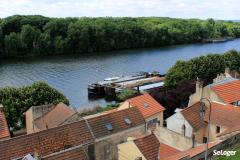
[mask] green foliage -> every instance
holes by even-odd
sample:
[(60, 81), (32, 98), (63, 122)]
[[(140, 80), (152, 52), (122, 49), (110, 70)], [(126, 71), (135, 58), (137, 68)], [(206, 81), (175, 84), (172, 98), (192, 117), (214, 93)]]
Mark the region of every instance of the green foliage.
[[(220, 21), (216, 21), (212, 19), (205, 20), (193, 19), (177, 19), (161, 17), (147, 17), (131, 18), (127, 17), (119, 18), (112, 18), (108, 17), (104, 18), (49, 18), (37, 15), (35, 16), (23, 16), (17, 15), (1, 19), (0, 24), (0, 51), (1, 56), (17, 56), (42, 55), (75, 53), (79, 54), (84, 53), (108, 51), (125, 49), (162, 46), (175, 44), (179, 44), (200, 42), (206, 39), (224, 37), (240, 37), (240, 23)], [(14, 46), (14, 42), (16, 42), (17, 46)]]
[(228, 149), (228, 151), (236, 151), (236, 154), (231, 156), (214, 156), (214, 158), (212, 159), (217, 160), (239, 160), (240, 158), (240, 148), (239, 147), (235, 149)]
[(116, 99), (121, 102), (133, 97), (139, 93), (135, 90), (131, 89), (124, 89), (117, 95)]
[(230, 68), (231, 70), (235, 70), (240, 71), (240, 53), (234, 50), (231, 50), (222, 55), (216, 54), (211, 54), (194, 58), (188, 61), (178, 61), (174, 66), (170, 68), (166, 75), (165, 84), (166, 87), (173, 87), (182, 82), (186, 80), (192, 80), (197, 78), (197, 77), (205, 80), (209, 82), (211, 82), (217, 75), (218, 74), (223, 73), (226, 67)]
[[(37, 82), (30, 86), (26, 86), (19, 88), (12, 87), (0, 88), (0, 104), (3, 104), (5, 108), (5, 114), (9, 125), (15, 129), (20, 129), (24, 127), (25, 123), (23, 113), (32, 106), (35, 106), (47, 104), (56, 104), (60, 102), (62, 102), (66, 104), (70, 104), (66, 97), (55, 89), (43, 82)], [(21, 122), (20, 126), (16, 123)]]
[(107, 111), (118, 108), (120, 104), (118, 103), (114, 104), (108, 104), (106, 107), (96, 106), (92, 108), (88, 109), (86, 108), (82, 110), (79, 114), (81, 117), (95, 114)]

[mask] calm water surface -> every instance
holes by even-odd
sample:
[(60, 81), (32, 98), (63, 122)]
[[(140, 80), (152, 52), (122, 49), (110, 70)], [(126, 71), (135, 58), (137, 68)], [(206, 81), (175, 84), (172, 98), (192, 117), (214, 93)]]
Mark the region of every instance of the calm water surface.
[(104, 99), (93, 101), (89, 100), (87, 94), (87, 85), (90, 83), (99, 81), (109, 77), (123, 75), (133, 74), (140, 71), (151, 71), (156, 70), (164, 73), (178, 60), (187, 60), (197, 56), (204, 55), (210, 53), (223, 53), (228, 50), (233, 49), (240, 50), (240, 39), (236, 39), (236, 40), (223, 43), (211, 44), (198, 44), (182, 45), (160, 48), (135, 50), (111, 52), (112, 53), (97, 53), (89, 55), (81, 55), (59, 56), (43, 58), (34, 58), (11, 60), (0, 60), (0, 87), (9, 86), (19, 86), (31, 84), (36, 81), (42, 80), (45, 81), (60, 91), (69, 98), (71, 105), (78, 108), (93, 106), (97, 104), (103, 105), (107, 104)]

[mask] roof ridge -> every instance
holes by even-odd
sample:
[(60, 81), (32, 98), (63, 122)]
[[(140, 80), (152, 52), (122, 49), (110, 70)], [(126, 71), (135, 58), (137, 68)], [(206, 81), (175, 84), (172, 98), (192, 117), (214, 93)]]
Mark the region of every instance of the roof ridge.
[[(65, 108), (68, 109), (69, 109), (75, 112), (74, 115), (76, 112), (76, 111), (70, 107), (65, 104), (61, 102), (61, 103), (56, 104), (58, 105), (54, 105), (54, 107), (50, 110), (43, 114), (39, 117), (33, 120), (34, 122), (42, 118), (48, 114), (51, 114), (49, 113), (54, 112), (52, 111), (58, 107), (58, 106), (62, 106), (58, 104), (63, 104)], [(67, 107), (65, 107), (65, 106), (66, 106)]]

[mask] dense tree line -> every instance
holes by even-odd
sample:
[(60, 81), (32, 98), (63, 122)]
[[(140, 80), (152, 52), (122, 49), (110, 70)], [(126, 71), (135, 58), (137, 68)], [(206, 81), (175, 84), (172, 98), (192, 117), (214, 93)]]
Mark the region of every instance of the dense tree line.
[(212, 19), (205, 20), (193, 19), (177, 19), (156, 17), (142, 18), (89, 18), (84, 17), (80, 18), (49, 18), (41, 16), (20, 16), (18, 15), (0, 19), (0, 56), (10, 57), (15, 56), (40, 55), (64, 54), (77, 53), (85, 53), (107, 51), (125, 49), (149, 47), (170, 45), (174, 44), (193, 43), (202, 41), (203, 39), (223, 37), (240, 37), (240, 23), (220, 21), (215, 21)]
[(24, 112), (32, 106), (35, 106), (47, 104), (56, 104), (60, 102), (62, 102), (66, 104), (70, 104), (67, 98), (56, 90), (45, 83), (43, 82), (37, 82), (30, 86), (26, 86), (19, 88), (12, 87), (0, 88), (0, 104), (3, 104), (4, 108), (4, 112), (9, 125), (15, 129), (19, 129), (24, 127), (25, 125), (25, 118), (23, 114)]
[(240, 52), (238, 52), (234, 50), (231, 50), (221, 55), (219, 54), (211, 54), (204, 56), (197, 57), (187, 61), (177, 61), (175, 65), (169, 69), (169, 70), (166, 75), (165, 83), (165, 87), (174, 87), (178, 85), (180, 83), (186, 80), (195, 80), (198, 78), (202, 79), (206, 81), (206, 83), (211, 83), (214, 78), (216, 78), (217, 74), (224, 73), (225, 68), (229, 68), (232, 70), (240, 71)]

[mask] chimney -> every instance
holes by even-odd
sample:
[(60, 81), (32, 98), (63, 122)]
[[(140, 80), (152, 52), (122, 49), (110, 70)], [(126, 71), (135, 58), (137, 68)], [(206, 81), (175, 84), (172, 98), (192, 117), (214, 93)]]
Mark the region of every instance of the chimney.
[(0, 106), (0, 112), (4, 113), (2, 112), (4, 112), (4, 107), (1, 103)]
[(202, 97), (203, 83), (199, 78), (197, 78), (196, 85), (196, 94), (201, 98)]

